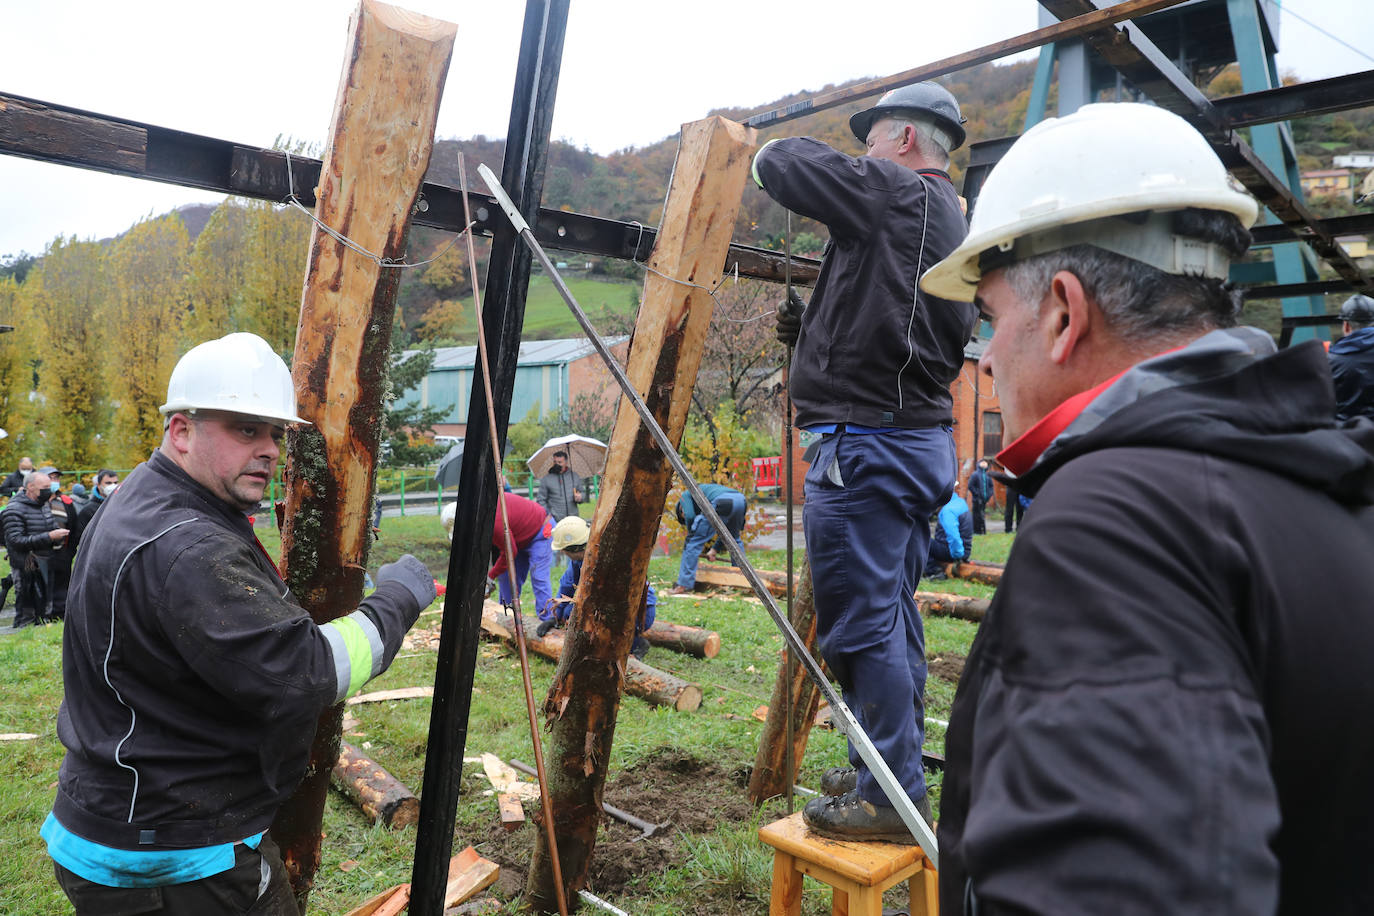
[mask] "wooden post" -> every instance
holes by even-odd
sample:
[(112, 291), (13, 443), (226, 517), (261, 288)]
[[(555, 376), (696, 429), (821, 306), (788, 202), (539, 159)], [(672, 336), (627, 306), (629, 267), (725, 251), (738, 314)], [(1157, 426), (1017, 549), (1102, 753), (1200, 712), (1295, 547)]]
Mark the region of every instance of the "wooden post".
[[(783, 795), (786, 790), (786, 695), (791, 694), (793, 749), (794, 767), (800, 767), (821, 697), (820, 690), (811, 680), (800, 662), (794, 662), (789, 680), (786, 665), (780, 663), (768, 710), (768, 715), (759, 743), (748, 789), (751, 802), (758, 806), (770, 798)], [(796, 587), (790, 621), (812, 655), (816, 655), (816, 621), (809, 562), (804, 559)]]
[[(584, 886), (593, 850), (620, 697), (620, 683), (633, 638), (642, 587), (671, 477), (671, 468), (628, 401), (622, 398), (609, 447), (608, 462), (566, 643), (545, 708), (551, 733), (546, 768), (557, 831), (562, 874), (569, 897)], [(627, 375), (674, 446), (680, 442), (712, 312), (711, 290), (720, 280), (751, 159), (756, 131), (718, 117), (683, 125), (680, 146), (627, 361)], [(555, 907), (552, 866), (543, 831), (532, 856), (526, 902), (547, 912)]]
[(714, 658), (719, 652), (721, 640), (717, 632), (691, 626), (675, 624), (659, 619), (643, 635), (651, 645), (705, 659)]
[[(285, 579), (318, 624), (352, 612), (359, 602), (370, 541), (370, 512), (399, 271), (385, 268), (316, 228), (312, 236), (293, 366), (299, 414), (312, 422), (288, 434), (286, 471), (287, 507), (282, 538)], [(352, 16), (348, 45), (317, 195), (317, 219), (384, 259), (404, 257), (411, 214), (429, 162), (438, 108), (457, 27), (370, 0), (363, 0)], [(305, 779), (279, 812), (272, 827), (302, 911), (319, 862), (323, 808), (339, 747), (342, 703), (321, 715)]]

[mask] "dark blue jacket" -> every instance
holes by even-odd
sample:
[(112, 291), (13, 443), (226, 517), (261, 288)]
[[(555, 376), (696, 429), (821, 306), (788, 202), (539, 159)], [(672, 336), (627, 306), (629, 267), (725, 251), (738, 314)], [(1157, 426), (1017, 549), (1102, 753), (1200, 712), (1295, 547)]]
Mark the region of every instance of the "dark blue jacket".
[(943, 550), (938, 555), (946, 554), (954, 558), (968, 559), (971, 555), (973, 540), (973, 527), (972, 518), (968, 505), (956, 492), (940, 511), (932, 540), (934, 544), (943, 545)]
[(1345, 420), (1357, 416), (1374, 417), (1374, 326), (1356, 330), (1331, 345), (1329, 352), (1332, 376), (1336, 399), (1336, 419)]
[[(579, 583), (583, 560), (571, 560), (568, 568), (561, 577), (559, 587), (559, 595), (570, 598), (574, 596)], [(636, 636), (653, 625), (656, 611), (656, 594), (654, 588), (646, 582), (645, 600), (636, 627)], [(555, 603), (553, 611), (555, 618), (560, 624), (567, 620), (571, 613), (572, 605), (564, 602)]]
[(768, 195), (787, 208), (825, 224), (831, 236), (793, 355), (790, 383), (798, 427), (842, 423), (873, 427), (925, 428), (952, 423), (952, 399), (949, 388), (963, 366), (963, 347), (972, 333), (976, 311), (972, 303), (934, 299), (916, 288), (920, 275), (955, 249), (968, 233), (955, 187), (945, 172), (932, 169), (916, 171), (890, 161), (846, 155), (811, 137), (772, 141), (759, 151), (754, 164), (756, 179)]

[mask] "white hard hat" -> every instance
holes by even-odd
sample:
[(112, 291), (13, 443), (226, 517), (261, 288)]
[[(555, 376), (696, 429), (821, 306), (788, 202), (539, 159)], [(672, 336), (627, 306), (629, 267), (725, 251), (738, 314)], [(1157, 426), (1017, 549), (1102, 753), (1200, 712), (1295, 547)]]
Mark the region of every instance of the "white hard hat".
[[(922, 275), (920, 288), (931, 295), (958, 301), (971, 300), (983, 272), (979, 258), (1001, 255), (1007, 262), (1077, 244), (1093, 244), (1173, 273), (1224, 274), (1230, 260), (1211, 245), (1158, 232), (1133, 231), (1126, 221), (1081, 225), (1141, 211), (1162, 212), (1194, 208), (1232, 213), (1248, 228), (1258, 216), (1258, 205), (1230, 176), (1203, 136), (1180, 117), (1158, 107), (1135, 103), (1088, 104), (1069, 116), (1040, 122), (1018, 139), (989, 174), (977, 199), (967, 237), (949, 256)], [(1018, 241), (1029, 240), (1024, 255)]]
[(254, 334), (239, 332), (197, 345), (180, 358), (169, 379), (167, 402), (159, 408), (163, 415), (196, 409), (225, 411), (279, 423), (309, 422), (297, 415), (291, 373), (282, 358), (260, 337)]
[(565, 550), (570, 547), (585, 546), (589, 539), (589, 526), (586, 520), (578, 516), (568, 516), (559, 521), (554, 527), (552, 533), (552, 545), (554, 550)]
[(441, 513), (441, 523), (443, 524), (448, 540), (452, 541), (456, 521), (457, 503), (452, 502), (442, 507)]

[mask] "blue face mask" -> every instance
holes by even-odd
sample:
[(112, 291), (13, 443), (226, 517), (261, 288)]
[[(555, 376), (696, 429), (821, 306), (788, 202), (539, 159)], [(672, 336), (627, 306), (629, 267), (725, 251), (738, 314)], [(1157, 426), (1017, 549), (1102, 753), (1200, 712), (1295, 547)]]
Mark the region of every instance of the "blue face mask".
[(59, 492), (60, 488), (60, 482), (56, 481), (51, 481), (49, 487), (50, 491), (54, 493)]

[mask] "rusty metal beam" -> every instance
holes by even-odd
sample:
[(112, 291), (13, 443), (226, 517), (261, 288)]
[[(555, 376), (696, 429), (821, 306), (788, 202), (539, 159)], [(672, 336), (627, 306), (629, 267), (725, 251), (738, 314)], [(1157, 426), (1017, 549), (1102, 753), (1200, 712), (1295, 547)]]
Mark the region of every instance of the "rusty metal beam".
[(1184, 0), (1126, 0), (1107, 9), (1089, 11), (1075, 18), (886, 77), (875, 79), (823, 94), (782, 108), (756, 114), (745, 120), (746, 125), (758, 128), (767, 127), (900, 87), (909, 85), (1059, 41), (1081, 37), (1121, 21), (1146, 15), (1178, 4)]
[[(1234, 177), (1284, 223), (1304, 237), (1318, 255), (1328, 262), (1345, 281), (1358, 288), (1370, 288), (1370, 279), (1321, 226), (1321, 221), (1231, 128), (1221, 113), (1134, 24), (1125, 23), (1087, 35), (1085, 40), (1106, 61), (1158, 105), (1181, 116), (1202, 133)], [(1069, 19), (1097, 9), (1092, 0), (1041, 0), (1041, 5), (1060, 19)]]
[(1211, 102), (1227, 124), (1233, 128), (1280, 122), (1296, 117), (1310, 117), (1374, 105), (1374, 69), (1356, 73), (1215, 99)]
[[(286, 154), (13, 95), (0, 93), (0, 153), (227, 194), (279, 202), (285, 201), (292, 186), (303, 206), (313, 209), (321, 164), (318, 159), (291, 155), (289, 174)], [(644, 259), (651, 252), (658, 233), (654, 227), (542, 207), (535, 228), (536, 239), (549, 248), (620, 259)], [(421, 190), (422, 209), (415, 213), (411, 224), (455, 232), (463, 228), (463, 202), (460, 189), (427, 181)], [(784, 254), (746, 245), (731, 244), (725, 269), (743, 276), (777, 282), (784, 280)], [(478, 234), (489, 236), (503, 221), (494, 199), (482, 193), (468, 192)], [(817, 259), (793, 257), (793, 281), (813, 285), (820, 266)]]

